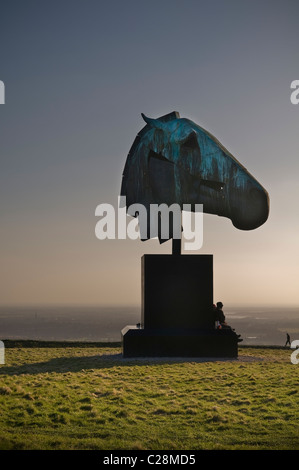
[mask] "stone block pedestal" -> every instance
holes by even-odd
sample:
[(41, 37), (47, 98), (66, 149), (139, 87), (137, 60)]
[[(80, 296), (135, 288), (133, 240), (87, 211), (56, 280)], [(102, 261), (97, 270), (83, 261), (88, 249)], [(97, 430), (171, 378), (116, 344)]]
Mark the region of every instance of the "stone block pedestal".
[(123, 357), (236, 357), (238, 353), (237, 343), (237, 337), (232, 330), (216, 330), (212, 311), (213, 299), (213, 255), (143, 255), (141, 264), (142, 296), (141, 327), (128, 326), (121, 330)]

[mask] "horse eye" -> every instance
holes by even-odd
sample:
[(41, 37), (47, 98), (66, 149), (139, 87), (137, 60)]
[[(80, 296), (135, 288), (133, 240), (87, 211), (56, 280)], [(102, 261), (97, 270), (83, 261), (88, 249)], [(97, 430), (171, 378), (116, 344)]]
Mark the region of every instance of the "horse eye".
[(200, 180), (200, 183), (208, 187), (217, 191), (223, 191), (224, 189), (225, 184), (224, 182), (220, 182), (211, 180), (207, 180), (204, 179)]

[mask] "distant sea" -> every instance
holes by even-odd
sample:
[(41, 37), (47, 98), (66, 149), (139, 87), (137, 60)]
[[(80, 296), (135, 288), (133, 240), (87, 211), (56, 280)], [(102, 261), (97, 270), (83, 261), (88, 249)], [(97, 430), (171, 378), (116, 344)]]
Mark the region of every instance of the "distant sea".
[[(0, 307), (0, 340), (11, 339), (23, 339), (53, 341), (117, 342), (121, 340), (121, 330), (127, 325), (134, 325), (141, 321), (141, 307), (64, 307), (46, 307)], [(279, 307), (225, 307), (225, 313), (227, 321), (243, 339), (242, 345), (269, 345), (284, 346), (286, 339), (286, 332), (290, 333), (291, 341), (299, 339), (299, 307)]]

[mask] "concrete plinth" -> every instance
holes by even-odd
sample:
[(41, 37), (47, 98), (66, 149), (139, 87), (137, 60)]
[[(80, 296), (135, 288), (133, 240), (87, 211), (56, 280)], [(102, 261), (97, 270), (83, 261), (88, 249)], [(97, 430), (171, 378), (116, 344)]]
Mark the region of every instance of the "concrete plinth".
[(155, 357), (159, 356), (186, 357), (236, 357), (238, 353), (236, 334), (231, 330), (215, 330), (215, 324), (212, 311), (213, 299), (213, 255), (143, 255), (141, 265), (142, 295), (141, 328), (127, 326), (122, 331), (122, 345), (124, 357)]
[(141, 260), (142, 298), (141, 325), (144, 329), (177, 328), (190, 329), (211, 327), (213, 322), (211, 314), (211, 309), (213, 302), (213, 255), (144, 255)]
[(238, 344), (236, 336), (232, 330), (175, 330), (167, 329), (156, 330), (137, 328), (134, 326), (127, 326), (122, 331), (122, 344), (124, 357), (219, 357), (228, 357), (232, 358), (238, 356)]

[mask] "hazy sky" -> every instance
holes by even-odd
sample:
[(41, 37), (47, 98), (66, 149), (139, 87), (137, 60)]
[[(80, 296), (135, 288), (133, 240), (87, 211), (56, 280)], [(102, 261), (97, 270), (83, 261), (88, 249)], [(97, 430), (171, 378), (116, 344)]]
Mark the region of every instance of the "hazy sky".
[(161, 245), (157, 241), (99, 240), (95, 237), (95, 208), (102, 203), (115, 204), (120, 191), (122, 173), (128, 152), (138, 131), (144, 126), (140, 112), (154, 118), (175, 110), (210, 131), (256, 178), (270, 194), (270, 218), (261, 228), (248, 232), (238, 231), (228, 219), (208, 215), (204, 216), (204, 243), (199, 253), (214, 254), (214, 285), (215, 301), (221, 299), (225, 305), (299, 305), (299, 186), (298, 182), (299, 166), (298, 143), (299, 106), (290, 103), (291, 81), (299, 80), (298, 35), (299, 0), (153, 0), (149, 1), (121, 0), (21, 0), (3, 0), (0, 13), (0, 80), (4, 81), (6, 103), (0, 106), (0, 179), (1, 251), (0, 304), (73, 304), (116, 305), (141, 304), (141, 256), (146, 253), (171, 253), (171, 242)]

